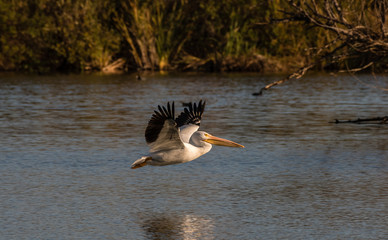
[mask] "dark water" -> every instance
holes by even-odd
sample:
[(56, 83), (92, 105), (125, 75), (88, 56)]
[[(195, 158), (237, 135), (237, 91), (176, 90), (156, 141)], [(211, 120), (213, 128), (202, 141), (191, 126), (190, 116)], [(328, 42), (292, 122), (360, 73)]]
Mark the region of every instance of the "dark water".
[[(380, 88), (388, 88), (388, 77), (366, 75), (357, 77), (347, 76), (312, 75), (296, 81), (291, 81), (266, 92), (259, 98), (250, 94), (280, 76), (263, 76), (251, 74), (175, 75), (147, 75), (145, 81), (137, 81), (133, 75), (101, 76), (36, 76), (0, 75), (0, 239), (388, 239), (388, 125), (368, 124), (329, 124), (334, 119), (350, 119), (387, 115), (388, 92)], [(213, 134), (246, 145), (245, 149), (214, 147), (211, 152), (190, 163), (163, 167), (145, 167), (131, 171), (130, 164), (147, 151), (144, 136), (144, 130), (154, 108), (159, 104), (174, 100), (178, 103), (206, 99), (208, 103), (201, 128)]]

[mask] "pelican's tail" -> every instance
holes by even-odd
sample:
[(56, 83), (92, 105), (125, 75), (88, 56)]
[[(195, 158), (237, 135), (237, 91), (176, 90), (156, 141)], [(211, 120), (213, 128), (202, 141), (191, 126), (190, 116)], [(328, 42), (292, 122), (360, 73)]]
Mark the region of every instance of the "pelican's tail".
[(147, 162), (152, 160), (152, 158), (148, 156), (144, 156), (134, 162), (131, 166), (131, 169), (134, 169), (142, 167), (148, 165), (148, 163)]

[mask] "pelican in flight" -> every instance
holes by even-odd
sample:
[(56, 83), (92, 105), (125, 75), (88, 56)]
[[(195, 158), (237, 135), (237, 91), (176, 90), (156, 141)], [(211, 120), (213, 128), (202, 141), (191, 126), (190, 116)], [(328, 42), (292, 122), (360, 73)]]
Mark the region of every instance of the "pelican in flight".
[(206, 101), (199, 100), (198, 104), (189, 103), (182, 113), (175, 119), (175, 113), (174, 102), (171, 104), (168, 102), (166, 107), (157, 106), (159, 111), (155, 111), (148, 123), (145, 133), (145, 139), (150, 148), (149, 155), (142, 157), (134, 162), (130, 168), (134, 169), (148, 165), (161, 166), (189, 162), (205, 154), (211, 150), (212, 144), (231, 147), (237, 147), (244, 148), (244, 146), (226, 139), (220, 138), (203, 131), (198, 131), (203, 113), (205, 108)]

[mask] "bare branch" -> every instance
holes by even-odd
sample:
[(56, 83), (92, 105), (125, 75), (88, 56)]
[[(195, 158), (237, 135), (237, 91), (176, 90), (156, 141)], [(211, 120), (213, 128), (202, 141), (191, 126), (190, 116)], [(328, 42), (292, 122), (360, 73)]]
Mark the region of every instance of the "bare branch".
[(299, 69), (295, 72), (282, 79), (271, 83), (260, 89), (260, 91), (256, 93), (254, 93), (251, 95), (258, 96), (263, 94), (263, 91), (267, 90), (272, 87), (280, 84), (284, 83), (284, 82), (294, 78), (297, 79), (301, 78), (307, 71), (315, 66), (315, 64), (309, 64)]
[(341, 21), (347, 24), (348, 24), (348, 23), (344, 17), (343, 16), (342, 9), (340, 5), (337, 0), (333, 0), (333, 3), (336, 9), (336, 10), (338, 13), (340, 20)]
[(340, 120), (336, 119), (332, 122), (328, 122), (331, 123), (337, 123), (335, 124), (344, 123), (354, 123), (358, 124), (367, 123), (387, 124), (388, 124), (388, 116), (385, 116), (383, 117), (367, 118), (363, 119), (359, 118), (355, 120)]
[[(344, 48), (347, 45), (343, 44), (333, 50), (327, 53), (320, 57), (318, 62), (314, 63), (306, 64), (306, 65), (300, 68), (296, 71), (289, 75), (287, 77), (277, 81), (271, 83), (260, 89), (260, 91), (252, 94), (252, 95), (257, 96), (262, 95), (264, 91), (269, 89), (274, 86), (281, 84), (291, 79), (298, 79), (304, 76), (307, 71), (316, 66), (316, 63), (324, 60), (329, 58), (331, 63), (332, 63), (338, 60), (340, 58), (333, 57), (333, 54), (337, 52), (340, 49)], [(328, 46), (323, 46), (326, 47)]]
[(341, 70), (338, 72), (342, 73), (346, 72), (351, 73), (353, 73), (361, 71), (365, 69), (366, 69), (374, 64), (373, 60), (372, 62), (370, 62), (367, 64), (359, 68), (355, 68), (351, 69), (347, 68), (347, 70)]

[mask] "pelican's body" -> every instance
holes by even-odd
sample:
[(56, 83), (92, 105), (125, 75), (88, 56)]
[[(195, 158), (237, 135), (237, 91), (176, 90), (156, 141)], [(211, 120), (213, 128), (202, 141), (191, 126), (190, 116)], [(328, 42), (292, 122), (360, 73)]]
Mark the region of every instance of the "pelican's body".
[[(172, 164), (183, 163), (191, 161), (205, 154), (211, 150), (212, 146), (210, 143), (204, 142), (201, 144), (189, 143), (183, 142), (183, 148), (178, 148), (167, 150), (162, 150), (154, 152), (150, 152), (150, 157), (154, 160), (149, 163), (151, 165), (156, 165), (160, 166)], [(195, 134), (193, 139), (196, 139)], [(193, 134), (201, 133), (197, 132)]]
[(213, 144), (234, 147), (243, 147), (243, 146), (228, 140), (216, 137), (202, 131), (198, 131), (205, 105), (205, 102), (200, 101), (197, 106), (190, 103), (188, 107), (174, 120), (174, 103), (172, 103), (172, 109), (168, 102), (167, 108), (158, 106), (159, 112), (156, 110), (148, 124), (145, 134), (146, 140), (150, 148), (149, 156), (145, 156), (135, 161), (132, 165), (133, 169), (148, 165), (161, 166), (189, 162), (205, 154), (211, 150)]

